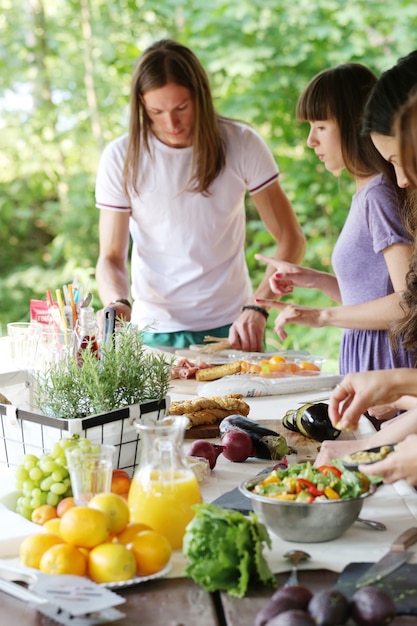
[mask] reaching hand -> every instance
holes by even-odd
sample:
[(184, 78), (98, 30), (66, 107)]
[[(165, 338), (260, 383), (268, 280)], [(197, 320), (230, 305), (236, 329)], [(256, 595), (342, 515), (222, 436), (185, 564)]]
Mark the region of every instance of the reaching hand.
[(409, 434), (398, 446), (398, 450), (391, 453), (383, 460), (369, 465), (360, 465), (358, 469), (364, 473), (370, 475), (382, 476), (384, 483), (390, 484), (399, 480), (406, 480), (411, 486), (417, 486), (417, 457), (415, 453), (417, 445), (417, 434)]
[(258, 312), (246, 308), (232, 325), (229, 331), (229, 343), (233, 348), (247, 352), (261, 352), (263, 349), (263, 340), (266, 321), (265, 317)]
[(111, 302), (108, 306), (98, 310), (96, 316), (99, 332), (99, 337), (103, 339), (104, 333), (105, 321), (104, 314), (105, 308), (112, 307), (115, 311), (115, 318), (126, 321), (130, 321), (131, 317), (131, 309), (125, 304), (118, 302)]
[(396, 370), (376, 370), (374, 371), (362, 372), (346, 375), (333, 391), (330, 397), (329, 404), (329, 416), (334, 426), (344, 429), (356, 429), (361, 415), (370, 407), (380, 406), (385, 404), (391, 404), (400, 398), (402, 393), (393, 386), (393, 372)]
[(367, 412), (370, 416), (374, 417), (382, 422), (388, 421), (397, 415), (399, 410), (394, 404), (385, 404), (381, 405), (368, 407)]
[(293, 323), (309, 326), (310, 327), (319, 328), (323, 326), (323, 313), (325, 309), (316, 308), (286, 303), (278, 301), (266, 299), (258, 299), (257, 297), (256, 302), (261, 306), (265, 306), (275, 308), (281, 311), (275, 320), (274, 330), (278, 335), (281, 340), (285, 340), (289, 336), (284, 329), (286, 324)]
[(309, 288), (310, 289), (315, 287), (317, 278), (319, 273), (314, 270), (283, 261), (261, 254), (256, 254), (255, 257), (258, 261), (266, 262), (275, 267), (276, 271), (269, 279), (269, 284), (272, 292), (280, 296), (293, 292), (293, 287)]

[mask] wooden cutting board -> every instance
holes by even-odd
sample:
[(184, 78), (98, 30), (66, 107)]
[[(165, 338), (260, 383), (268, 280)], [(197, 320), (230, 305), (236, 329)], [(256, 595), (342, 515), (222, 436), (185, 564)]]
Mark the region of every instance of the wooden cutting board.
[[(399, 568), (373, 585), (390, 593), (395, 602), (398, 614), (409, 615), (417, 615), (417, 564), (407, 564), (403, 565)], [(356, 581), (373, 563), (350, 563), (339, 576), (335, 587), (341, 591), (350, 599), (356, 590)]]
[[(225, 622), (228, 626), (246, 626), (253, 625), (257, 614), (270, 598), (274, 590), (268, 587), (258, 585), (257, 587), (251, 586), (248, 594), (243, 598), (237, 598), (220, 591), (220, 595), (224, 614)], [(331, 588), (334, 582), (337, 577), (337, 573), (329, 570), (321, 569), (319, 570), (300, 570), (298, 574), (300, 584), (307, 587), (314, 593)], [(391, 626), (416, 626), (417, 622), (417, 618), (407, 615), (397, 615), (391, 623)], [(277, 587), (284, 585), (290, 571), (276, 575), (277, 583)], [(346, 626), (356, 626), (351, 618), (346, 624)]]
[[(297, 456), (297, 462), (312, 461), (316, 458), (320, 448), (321, 443), (297, 433), (292, 432), (284, 427), (280, 419), (275, 420), (255, 420), (260, 424), (284, 436), (289, 446), (294, 449)], [(195, 426), (186, 431), (185, 439), (219, 438), (219, 424), (205, 426)], [(353, 433), (343, 431), (338, 440), (351, 440), (355, 438)]]
[(219, 424), (214, 424), (212, 425), (208, 425), (196, 426), (192, 427), (185, 432), (185, 439), (213, 439), (219, 437)]

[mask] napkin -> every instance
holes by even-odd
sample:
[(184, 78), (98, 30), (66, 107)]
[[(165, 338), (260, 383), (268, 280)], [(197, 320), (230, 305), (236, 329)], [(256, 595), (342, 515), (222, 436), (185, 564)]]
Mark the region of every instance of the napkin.
[(246, 515), (251, 511), (253, 511), (252, 503), (251, 503), (250, 499), (245, 496), (240, 492), (239, 488), (234, 488), (215, 499), (212, 503), (213, 504), (227, 508), (236, 510)]
[[(238, 487), (226, 492), (211, 502), (213, 504), (227, 508), (236, 510), (247, 516), (250, 511), (253, 511), (252, 501), (242, 493)], [(255, 475), (258, 476), (264, 474), (268, 474), (273, 470), (275, 466), (269, 466), (264, 468)]]
[(4, 504), (0, 504), (0, 558), (6, 558), (18, 556), (21, 543), (26, 536), (36, 533), (42, 532), (42, 527), (29, 521), (20, 515), (7, 508)]

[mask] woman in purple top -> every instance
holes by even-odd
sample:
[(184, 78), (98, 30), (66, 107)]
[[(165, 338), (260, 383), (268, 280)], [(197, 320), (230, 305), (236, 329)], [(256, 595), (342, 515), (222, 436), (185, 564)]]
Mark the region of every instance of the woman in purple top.
[[(384, 301), (374, 302), (392, 293), (399, 301), (398, 294), (394, 293), (393, 280), (401, 289), (408, 267), (410, 240), (402, 224), (397, 205), (398, 200), (395, 188), (381, 174), (372, 178), (354, 194), (346, 221), (334, 248), (332, 256), (332, 264), (337, 280), (343, 308), (367, 303), (373, 308), (370, 312), (375, 323), (366, 328), (358, 328), (352, 325), (355, 320), (353, 311), (351, 328), (345, 328), (342, 337), (339, 360), (341, 374), (378, 369), (390, 369), (396, 367), (413, 367), (413, 354), (402, 349), (394, 350), (390, 344), (390, 339), (386, 327), (378, 327), (384, 320), (391, 321), (391, 314), (386, 318), (381, 309), (385, 306)], [(397, 257), (399, 262), (397, 267), (393, 266)], [(394, 254), (397, 247), (400, 255)]]
[(400, 306), (401, 294), (405, 287), (412, 247), (411, 240), (403, 223), (401, 213), (404, 209), (404, 191), (397, 188), (392, 165), (383, 160), (368, 136), (361, 135), (361, 119), (366, 100), (377, 79), (371, 71), (361, 64), (349, 63), (325, 70), (314, 77), (300, 97), (297, 106), (297, 119), (310, 122), (310, 131), (307, 142), (328, 170), (336, 175), (345, 167), (355, 180), (356, 190), (346, 222), (334, 249), (332, 260), (335, 275), (257, 255), (256, 259), (268, 262), (277, 269), (270, 281), (271, 289), (279, 295), (291, 293), (294, 287), (318, 289), (342, 306), (319, 308), (302, 306), (270, 300), (256, 300), (281, 311), (275, 322), (275, 330), (283, 341), (287, 336), (284, 327), (290, 322), (315, 327), (333, 326), (344, 329), (340, 350), (340, 373), (415, 366), (414, 355), (400, 347), (392, 348), (388, 331), (391, 324), (403, 314)]

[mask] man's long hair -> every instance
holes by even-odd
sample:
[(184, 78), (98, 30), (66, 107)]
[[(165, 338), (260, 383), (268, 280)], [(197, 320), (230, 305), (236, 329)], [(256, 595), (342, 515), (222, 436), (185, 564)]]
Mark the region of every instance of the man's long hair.
[(220, 116), (215, 111), (208, 77), (200, 62), (191, 50), (178, 42), (168, 39), (164, 39), (156, 42), (144, 51), (139, 58), (133, 74), (131, 90), (129, 136), (124, 168), (124, 189), (129, 197), (132, 191), (140, 194), (137, 184), (137, 177), (142, 149), (149, 151), (149, 137), (152, 132), (151, 123), (142, 99), (147, 92), (161, 88), (171, 83), (177, 84), (190, 90), (195, 105), (195, 119), (193, 135), (193, 155), (189, 180), (184, 182), (189, 191), (208, 195), (210, 186), (225, 166), (226, 153), (219, 127)]

